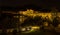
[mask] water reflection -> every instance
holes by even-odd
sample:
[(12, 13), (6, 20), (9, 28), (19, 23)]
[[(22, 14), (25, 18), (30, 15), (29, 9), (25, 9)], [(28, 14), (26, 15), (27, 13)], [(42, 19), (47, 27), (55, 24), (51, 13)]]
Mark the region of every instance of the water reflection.
[(38, 26), (28, 26), (26, 27), (21, 29), (22, 33), (29, 33), (39, 30), (41, 28)]

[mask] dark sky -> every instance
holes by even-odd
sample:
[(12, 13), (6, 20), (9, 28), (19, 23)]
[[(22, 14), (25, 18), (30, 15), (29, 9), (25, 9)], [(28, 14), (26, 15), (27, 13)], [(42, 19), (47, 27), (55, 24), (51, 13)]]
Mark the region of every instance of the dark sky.
[(39, 0), (35, 1), (37, 0), (2, 0), (1, 4), (3, 5), (1, 6), (23, 6), (29, 4), (34, 4), (38, 5), (40, 3), (41, 5), (41, 0), (39, 3)]
[(37, 0), (3, 0), (5, 1), (2, 0), (1, 4), (4, 6), (22, 6), (30, 4), (41, 5), (42, 3), (43, 2), (39, 0), (35, 1)]
[(30, 4), (35, 5), (39, 7), (47, 8), (56, 7), (60, 9), (60, 1), (58, 0), (0, 0), (0, 6), (5, 7), (5, 6), (8, 7), (23, 7), (27, 5), (32, 5)]
[(24, 6), (25, 5), (32, 4), (40, 6), (58, 6), (59, 5), (59, 1), (57, 0), (0, 0), (0, 6)]

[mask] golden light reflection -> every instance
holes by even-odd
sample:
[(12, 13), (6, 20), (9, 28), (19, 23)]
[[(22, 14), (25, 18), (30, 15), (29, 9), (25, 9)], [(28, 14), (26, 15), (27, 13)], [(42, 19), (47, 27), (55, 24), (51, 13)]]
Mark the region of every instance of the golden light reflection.
[[(26, 31), (26, 29), (27, 28), (22, 28), (21, 31), (25, 31), (25, 32), (22, 33), (28, 33), (36, 31), (40, 29), (40, 27), (38, 26), (28, 26), (27, 30), (28, 30), (30, 31)], [(31, 27), (31, 29), (28, 28)]]
[[(21, 14), (28, 16), (33, 17), (33, 18), (37, 16), (42, 16), (43, 20), (47, 15), (49, 19), (52, 20), (52, 13), (38, 13), (38, 12), (31, 9), (27, 9), (27, 11), (18, 12)], [(24, 21), (24, 18), (20, 18), (23, 19)]]
[(58, 28), (60, 28), (60, 24), (58, 24)]
[(7, 34), (9, 32), (13, 32), (14, 29), (7, 29)]
[(44, 26), (48, 26), (48, 22), (44, 22), (43, 26), (44, 24)]
[(25, 19), (27, 19), (27, 17), (21, 16), (20, 17), (20, 22), (24, 22)]
[(32, 26), (32, 29), (39, 29), (41, 27), (37, 26)]
[(51, 13), (39, 13), (36, 11), (29, 9), (31, 10), (27, 9), (27, 11), (18, 12), (21, 14), (29, 16), (33, 16), (34, 17), (38, 15), (38, 16), (42, 16), (44, 19), (47, 15), (51, 20), (51, 15), (52, 17)]

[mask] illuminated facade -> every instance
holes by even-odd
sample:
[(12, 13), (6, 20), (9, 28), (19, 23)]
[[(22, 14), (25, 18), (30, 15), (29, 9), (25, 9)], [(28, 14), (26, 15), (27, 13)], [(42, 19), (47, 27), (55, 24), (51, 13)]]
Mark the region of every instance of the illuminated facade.
[[(27, 11), (21, 11), (19, 12), (20, 14), (28, 16), (33, 18), (37, 16), (42, 16), (42, 18), (48, 17), (51, 21), (52, 19), (52, 13), (38, 13), (38, 11), (35, 11), (31, 9), (27, 9)], [(22, 19), (24, 20), (24, 18), (19, 18)]]

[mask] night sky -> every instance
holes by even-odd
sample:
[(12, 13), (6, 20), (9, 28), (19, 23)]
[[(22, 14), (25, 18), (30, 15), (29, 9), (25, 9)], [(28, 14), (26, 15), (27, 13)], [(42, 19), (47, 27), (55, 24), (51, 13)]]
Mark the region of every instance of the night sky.
[(40, 6), (42, 5), (43, 7), (43, 5), (48, 6), (53, 6), (51, 5), (55, 6), (59, 5), (59, 1), (57, 0), (0, 0), (0, 5), (3, 6), (23, 6), (29, 4), (34, 4)]
[(27, 5), (34, 5), (38, 7), (46, 8), (57, 7), (59, 10), (60, 8), (60, 3), (59, 5), (60, 1), (58, 0), (0, 0), (0, 7), (23, 7)]

